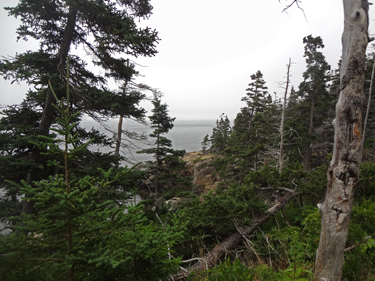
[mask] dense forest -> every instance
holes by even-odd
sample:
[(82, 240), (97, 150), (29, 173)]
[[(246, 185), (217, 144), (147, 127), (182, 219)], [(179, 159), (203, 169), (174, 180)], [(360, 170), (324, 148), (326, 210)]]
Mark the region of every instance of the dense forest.
[[(137, 26), (138, 19), (148, 19), (153, 11), (149, 0), (20, 0), (17, 6), (6, 8), (11, 16), (18, 17), (22, 22), (16, 33), (20, 40), (34, 39), (39, 42), (39, 49), (0, 59), (0, 76), (13, 82), (26, 82), (30, 87), (22, 103), (2, 108), (0, 114), (0, 278), (5, 281), (22, 280), (298, 280), (375, 280), (375, 183), (375, 102), (372, 97), (375, 63), (375, 53), (367, 54), (359, 50), (351, 57), (353, 42), (363, 42), (359, 39), (350, 39), (338, 66), (329, 66), (324, 55), (324, 42), (320, 36), (307, 35), (302, 39), (306, 65), (300, 85), (292, 85), (290, 79), (293, 60), (286, 58), (282, 97), (270, 93), (261, 69), (249, 75), (248, 86), (244, 88), (241, 108), (232, 123), (224, 113), (219, 117), (211, 133), (202, 140), (202, 150), (189, 157), (184, 150), (176, 150), (166, 135), (174, 126), (175, 118), (171, 117), (162, 93), (151, 86), (137, 83), (137, 57), (151, 57), (157, 54), (158, 31)], [(149, 146), (137, 152), (151, 155), (153, 160), (131, 165), (132, 160), (122, 155), (121, 150), (147, 139)], [(111, 138), (95, 129), (88, 130), (81, 126), (81, 121), (88, 116), (105, 127), (108, 120), (119, 118), (117, 131)], [(153, 131), (147, 138), (125, 129), (122, 121), (131, 119), (142, 124), (149, 124)], [(367, 23), (357, 19), (369, 9), (367, 1), (357, 1), (352, 19), (361, 24)], [(139, 105), (144, 99), (151, 99), (153, 109), (149, 113)], [(82, 47), (93, 61), (86, 61), (74, 51)], [(343, 129), (340, 106), (344, 107), (347, 126)], [(333, 212), (336, 223), (331, 229), (332, 219), (326, 212), (327, 207)], [(358, 28), (358, 32), (365, 32), (365, 50), (369, 39), (366, 28)], [(340, 198), (332, 199), (332, 192), (338, 185)], [(111, 152), (99, 152), (95, 146), (108, 147)], [(114, 80), (119, 86), (115, 91), (107, 85)], [(140, 194), (144, 199), (138, 203), (133, 199)], [(301, 1), (289, 1), (289, 9)], [(345, 101), (347, 89), (353, 93)], [(338, 171), (343, 160), (343, 172)]]

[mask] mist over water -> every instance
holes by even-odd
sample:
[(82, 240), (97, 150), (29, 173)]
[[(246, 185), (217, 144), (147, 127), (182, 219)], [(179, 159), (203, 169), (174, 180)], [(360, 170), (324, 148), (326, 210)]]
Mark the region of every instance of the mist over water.
[[(172, 141), (173, 148), (179, 150), (185, 150), (188, 152), (198, 151), (202, 149), (201, 143), (207, 134), (211, 137), (212, 131), (216, 124), (216, 120), (175, 120), (173, 129), (165, 136)], [(152, 155), (142, 154), (135, 153), (138, 150), (151, 147), (143, 143), (130, 140), (140, 148), (127, 149), (121, 148), (122, 154), (128, 157), (132, 156), (137, 160), (134, 162), (142, 162), (150, 160), (153, 160)], [(118, 120), (112, 120), (107, 123), (110, 131), (107, 130), (94, 121), (90, 120), (85, 120), (81, 122), (81, 126), (90, 129), (93, 127), (110, 137), (113, 137), (113, 132), (117, 132)], [(148, 126), (143, 125), (131, 120), (124, 120), (123, 125), (123, 130), (140, 134), (144, 133), (147, 137), (153, 130)], [(114, 148), (92, 147), (89, 149), (99, 150), (103, 152), (114, 152)], [(128, 137), (123, 135), (122, 138), (122, 143), (128, 143)], [(148, 142), (153, 142), (152, 138), (148, 136)]]

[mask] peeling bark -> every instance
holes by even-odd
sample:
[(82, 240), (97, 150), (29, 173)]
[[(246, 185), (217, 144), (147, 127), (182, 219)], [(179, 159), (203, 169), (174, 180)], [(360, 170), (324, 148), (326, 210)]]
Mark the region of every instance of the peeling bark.
[(189, 274), (193, 271), (202, 271), (209, 267), (216, 265), (219, 258), (223, 255), (241, 242), (243, 238), (243, 235), (249, 235), (255, 231), (261, 224), (265, 222), (279, 211), (284, 207), (285, 207), (290, 200), (299, 194), (291, 190), (291, 192), (289, 192), (274, 205), (270, 208), (264, 213), (253, 219), (251, 226), (244, 229), (241, 234), (237, 232), (233, 234), (216, 246), (208, 253), (195, 264), (184, 271), (180, 271), (174, 276), (174, 280), (178, 280), (182, 279), (187, 278)]
[(322, 217), (320, 241), (316, 259), (314, 272), (315, 280), (337, 281), (341, 280), (344, 252), (355, 190), (358, 184), (360, 162), (362, 157), (362, 145), (361, 141), (362, 131), (362, 111), (364, 100), (365, 64), (365, 55), (368, 42), (368, 0), (344, 0), (344, 31), (342, 37), (343, 50), (340, 74), (340, 95), (336, 107), (336, 118), (333, 123), (335, 129), (333, 157), (327, 172), (328, 181), (326, 195), (323, 203), (318, 205)]

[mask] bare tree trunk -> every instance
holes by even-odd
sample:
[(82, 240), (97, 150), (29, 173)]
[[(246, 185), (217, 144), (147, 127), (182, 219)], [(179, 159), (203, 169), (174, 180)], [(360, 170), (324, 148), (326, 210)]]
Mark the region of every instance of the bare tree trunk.
[(368, 0), (344, 0), (344, 31), (342, 37), (343, 50), (340, 74), (340, 95), (336, 107), (336, 118), (334, 122), (335, 133), (333, 157), (327, 172), (328, 181), (326, 195), (323, 203), (318, 205), (322, 217), (320, 241), (316, 259), (314, 272), (315, 280), (337, 281), (341, 279), (345, 245), (347, 239), (348, 229), (353, 202), (354, 192), (358, 184), (359, 170), (362, 154), (361, 132), (362, 128), (362, 108), (364, 101), (365, 62), (368, 39)]
[[(309, 139), (313, 131), (313, 126), (314, 126), (313, 122), (314, 116), (315, 100), (316, 94), (315, 91), (312, 96), (311, 106), (310, 113), (309, 132)], [(310, 166), (311, 152), (310, 144), (311, 146), (310, 138), (308, 142), (307, 148), (304, 153), (303, 158), (303, 163), (306, 170), (309, 170)]]
[(284, 130), (285, 114), (286, 104), (288, 89), (290, 81), (290, 74), (291, 60), (289, 57), (289, 62), (287, 66), (287, 77), (285, 91), (284, 95), (284, 99), (282, 109), (282, 114), (280, 128), (280, 146), (278, 164), (279, 168), (279, 172), (281, 173), (283, 168), (283, 152), (284, 134)]
[(275, 205), (270, 208), (264, 213), (253, 219), (251, 226), (246, 228), (242, 230), (242, 233), (237, 232), (233, 234), (216, 246), (208, 253), (195, 264), (184, 271), (180, 271), (174, 276), (174, 280), (177, 280), (185, 278), (189, 275), (189, 273), (195, 270), (200, 271), (213, 266), (217, 264), (217, 260), (228, 251), (237, 245), (242, 241), (244, 235), (249, 235), (255, 231), (261, 224), (265, 222), (279, 211), (286, 206), (288, 202), (298, 194), (291, 190), (287, 194), (278, 201)]
[(369, 112), (370, 110), (371, 99), (373, 84), (375, 68), (375, 55), (374, 58), (373, 66), (372, 70), (371, 79), (369, 93), (367, 108), (366, 113), (363, 129), (362, 140), (362, 147), (364, 147), (365, 137), (367, 124)]

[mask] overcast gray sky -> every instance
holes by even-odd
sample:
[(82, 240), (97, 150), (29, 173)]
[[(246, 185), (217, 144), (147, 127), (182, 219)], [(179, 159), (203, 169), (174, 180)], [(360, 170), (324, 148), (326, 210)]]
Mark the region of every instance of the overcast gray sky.
[[(283, 93), (277, 82), (285, 81), (287, 63), (290, 57), (294, 63), (291, 69), (291, 81), (296, 88), (301, 81), (305, 66), (302, 38), (308, 35), (321, 36), (325, 45), (323, 52), (332, 68), (336, 67), (341, 55), (341, 36), (343, 29), (343, 15), (342, 0), (303, 0), (301, 4), (305, 14), (294, 6), (283, 14), (282, 10), (289, 1), (265, 0), (234, 0), (230, 1), (216, 0), (152, 0), (153, 14), (149, 20), (139, 23), (157, 29), (161, 39), (156, 56), (151, 58), (138, 58), (136, 62), (145, 66), (137, 68), (144, 77), (139, 77), (136, 81), (158, 89), (164, 93), (164, 102), (169, 103), (170, 115), (179, 119), (216, 119), (223, 112), (232, 120), (245, 104), (241, 100), (250, 81), (250, 75), (259, 70), (263, 73), (270, 93)], [(0, 34), (2, 41), (0, 48), (0, 55), (10, 55), (38, 47), (34, 42), (16, 42), (15, 30), (18, 25), (17, 19), (9, 18), (3, 9), (0, 13)], [(10, 85), (10, 82), (0, 79), (0, 105), (18, 103), (23, 99), (28, 87), (24, 85)], [(374, 21), (375, 7), (370, 6), (370, 33), (375, 33)], [(17, 0), (1, 0), (2, 6), (16, 6)], [(150, 111), (151, 107), (149, 103), (143, 103), (144, 107)]]

